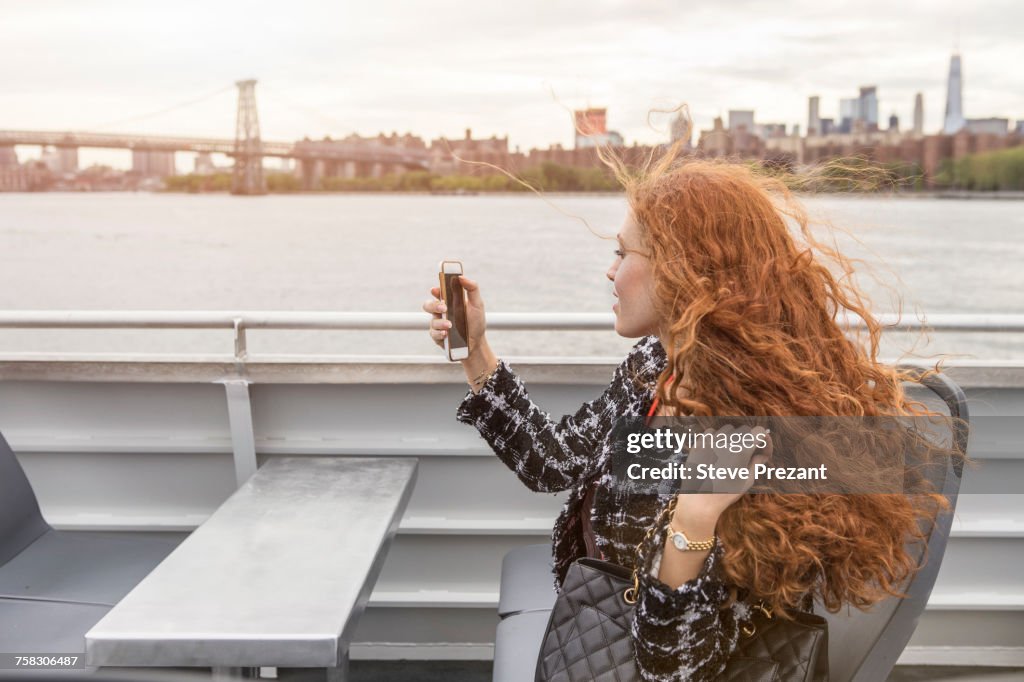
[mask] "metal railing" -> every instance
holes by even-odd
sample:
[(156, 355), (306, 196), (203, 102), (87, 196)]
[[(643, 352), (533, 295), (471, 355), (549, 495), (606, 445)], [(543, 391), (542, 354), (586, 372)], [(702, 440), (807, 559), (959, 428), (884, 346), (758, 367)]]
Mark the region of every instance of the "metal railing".
[[(426, 330), (428, 316), (421, 312), (306, 312), (272, 311), (121, 311), (114, 310), (74, 311), (0, 310), (0, 329), (178, 329), (233, 330), (236, 362), (245, 362), (247, 355), (246, 331), (253, 329), (298, 330)], [(1024, 314), (938, 314), (917, 318), (883, 313), (877, 317), (887, 332), (912, 332), (926, 330), (940, 332), (1024, 332)], [(487, 313), (488, 329), (501, 330), (598, 331), (614, 329), (614, 314), (610, 313)], [(864, 328), (861, 318), (845, 318), (841, 323), (852, 329)]]
[[(102, 358), (73, 363), (62, 356), (48, 369), (18, 369), (19, 359), (6, 364), (15, 370), (4, 376), (6, 357), (0, 357), (0, 377), (15, 382), (3, 396), (14, 441), (41, 462), (56, 454), (41, 472), (63, 482), (69, 474), (60, 453), (73, 453), (78, 466), (91, 468), (89, 480), (110, 480), (104, 491), (131, 481), (150, 479), (119, 504), (112, 493), (97, 505), (65, 505), (61, 519), (95, 531), (107, 526), (156, 531), (197, 526), (203, 519), (204, 485), (188, 483), (195, 496), (158, 507), (173, 497), (162, 473), (181, 470), (180, 480), (204, 477), (216, 468), (204, 463), (230, 454), (236, 485), (256, 472), (258, 455), (344, 453), (369, 447), (395, 449), (383, 456), (419, 457), (425, 473), (420, 484), (431, 496), (414, 518), (404, 519), (401, 533), (429, 535), (428, 541), (407, 538), (405, 558), (424, 556), (434, 548), (451, 549), (450, 556), (480, 558), (507, 539), (509, 549), (528, 536), (547, 537), (556, 508), (504, 498), (500, 506), (489, 497), (459, 498), (455, 482), (480, 488), (509, 473), (498, 463), (494, 471), (471, 465), (485, 456), (470, 460), (453, 427), (435, 434), (435, 422), (427, 418), (388, 440), (365, 437), (377, 426), (369, 419), (350, 435), (335, 423), (335, 410), (315, 407), (328, 393), (295, 391), (295, 373), (268, 380), (254, 358), (245, 359), (247, 330), (367, 330), (426, 331), (426, 313), (242, 311), (51, 311), (0, 310), (0, 330), (220, 330), (234, 333), (236, 358), (254, 377), (213, 369), (161, 387), (157, 407), (144, 405), (137, 392), (120, 393), (129, 382), (162, 383), (166, 374), (147, 358), (121, 371), (104, 364)], [(973, 665), (1021, 665), (1020, 648), (944, 645), (958, 641), (961, 622), (988, 624), (974, 640), (989, 642), (999, 637), (1000, 618), (1019, 615), (1022, 596), (1011, 569), (1021, 541), (1020, 519), (1012, 502), (976, 508), (959, 530), (959, 561), (947, 562), (952, 576), (945, 591), (933, 596), (926, 624), (942, 644), (911, 646), (905, 662), (956, 662)], [(478, 624), (469, 614), (473, 607), (494, 611), (498, 585), (485, 560), (461, 589), (452, 583), (449, 562), (433, 563), (417, 582), (405, 582), (405, 574), (398, 570), (371, 603), (382, 622), (396, 629), (395, 641), (403, 641), (404, 609), (417, 607), (459, 633)], [(343, 378), (318, 376), (316, 382), (365, 384), (383, 377), (398, 388), (373, 394), (396, 399), (387, 409), (396, 413), (465, 391), (460, 369), (435, 354), (436, 363), (393, 374), (377, 365), (357, 368)], [(888, 331), (907, 332), (1023, 333), (1024, 315), (945, 315), (924, 318), (879, 316)], [(985, 367), (982, 379), (975, 368), (956, 379), (989, 407), (1012, 414), (1024, 388), (1024, 361), (1000, 362)], [(494, 313), (488, 313), (489, 328), (497, 330), (576, 331), (612, 332), (614, 317), (611, 313)], [(593, 358), (547, 378), (551, 401), (581, 394), (579, 390), (551, 391), (588, 382), (579, 368), (597, 363)], [(65, 399), (66, 385), (23, 385), (35, 381), (108, 381), (112, 375), (116, 385), (95, 393), (78, 389)], [(367, 395), (361, 387), (330, 394), (338, 406), (349, 406)], [(24, 420), (28, 405), (50, 406), (57, 406), (49, 416)], [(301, 399), (314, 409), (288, 409), (282, 416), (269, 411)], [(605, 382), (618, 358), (608, 360), (591, 375)], [(458, 386), (440, 392), (432, 382), (448, 373)], [(83, 378), (79, 365), (99, 366), (103, 379)], [(251, 386), (261, 384), (264, 392), (260, 410), (253, 410)], [(189, 400), (188, 411), (168, 413), (158, 407)], [(995, 586), (970, 582), (979, 565)], [(220, 414), (226, 400), (226, 430), (206, 416)], [(221, 392), (196, 392), (194, 384), (215, 383)], [(113, 414), (94, 431), (89, 426), (98, 414)], [(223, 365), (230, 366), (229, 339), (224, 334)], [(408, 377), (413, 374), (432, 377), (413, 386)], [(208, 457), (196, 469), (196, 452)], [(448, 656), (454, 647), (448, 642), (440, 655)], [(88, 403), (79, 416), (74, 412), (82, 402)], [(982, 391), (996, 385), (1006, 391)], [(325, 372), (322, 364), (308, 372)], [(153, 494), (152, 504), (140, 491)], [(1017, 585), (1007, 595), (1005, 584)], [(18, 399), (25, 392), (33, 402)]]

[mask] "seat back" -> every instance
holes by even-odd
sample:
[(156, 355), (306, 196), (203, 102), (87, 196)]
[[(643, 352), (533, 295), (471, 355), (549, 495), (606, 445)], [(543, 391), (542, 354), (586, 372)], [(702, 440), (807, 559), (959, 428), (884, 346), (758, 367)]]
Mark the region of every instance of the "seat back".
[(22, 468), (2, 434), (0, 434), (0, 566), (5, 564), (35, 540), (50, 529), (41, 514), (36, 497)]
[[(836, 681), (870, 682), (887, 679), (897, 660), (910, 639), (924, 610), (936, 579), (947, 544), (962, 476), (962, 462), (950, 460), (942, 470), (935, 473), (934, 483), (950, 503), (949, 509), (938, 516), (927, 535), (927, 549), (917, 546), (915, 553), (919, 565), (925, 553), (923, 568), (914, 574), (904, 590), (908, 598), (891, 597), (876, 605), (867, 613), (848, 606), (837, 614), (827, 613), (819, 604), (815, 612), (824, 614), (829, 626), (829, 651), (830, 679)], [(944, 403), (955, 421), (951, 441), (961, 452), (967, 453), (968, 432), (967, 423), (969, 416), (964, 392), (943, 373), (922, 378), (920, 383), (936, 394)]]

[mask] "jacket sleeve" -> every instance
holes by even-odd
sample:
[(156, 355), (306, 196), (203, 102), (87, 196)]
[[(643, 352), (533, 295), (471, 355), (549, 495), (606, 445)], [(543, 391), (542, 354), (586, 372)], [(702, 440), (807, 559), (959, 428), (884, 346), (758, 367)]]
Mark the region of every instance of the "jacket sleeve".
[[(718, 679), (738, 644), (741, 625), (750, 617), (750, 605), (740, 599), (726, 608), (722, 608), (729, 598), (728, 587), (720, 575), (721, 546), (717, 544), (710, 552), (699, 576), (674, 589), (657, 579), (649, 568), (639, 571), (640, 589), (631, 632), (640, 676), (647, 682), (692, 682)], [(652, 555), (652, 563), (660, 560), (660, 549)]]
[(628, 383), (637, 364), (636, 360), (643, 356), (642, 346), (647, 342), (641, 340), (617, 369), (610, 384), (601, 396), (583, 405), (572, 415), (566, 415), (557, 422), (532, 402), (522, 381), (503, 360), (499, 361), (497, 370), (476, 395), (469, 390), (457, 410), (457, 420), (475, 427), (501, 460), (511, 469), (529, 489), (540, 492), (556, 492), (568, 489), (579, 483), (595, 460), (600, 442), (611, 429), (613, 420), (620, 411), (628, 393)]

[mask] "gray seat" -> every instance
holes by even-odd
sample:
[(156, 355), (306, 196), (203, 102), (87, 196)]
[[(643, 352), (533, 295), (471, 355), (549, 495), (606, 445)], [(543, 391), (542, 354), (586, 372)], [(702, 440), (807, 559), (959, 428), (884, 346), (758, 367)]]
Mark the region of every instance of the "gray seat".
[(28, 480), (5, 439), (0, 434), (0, 651), (83, 652), (85, 632), (174, 549), (181, 539), (109, 533), (56, 531), (44, 520)]
[(51, 528), (43, 519), (35, 496), (21, 467), (1, 433), (0, 436), (0, 566), (2, 566)]
[(504, 618), (513, 614), (531, 611), (548, 611), (553, 607), (556, 597), (553, 579), (551, 546), (547, 544), (536, 544), (517, 548), (507, 553), (502, 562), (501, 584), (498, 609), (499, 617)]
[[(951, 507), (938, 517), (928, 532), (927, 561), (906, 587), (907, 598), (891, 598), (878, 604), (868, 613), (851, 607), (836, 614), (827, 613), (822, 606), (816, 605), (815, 612), (824, 615), (829, 624), (829, 651), (830, 679), (839, 682), (870, 682), (886, 679), (913, 634), (934, 585), (948, 540), (962, 476), (962, 464), (951, 461), (944, 469), (933, 473), (936, 485), (949, 502)], [(496, 636), (493, 681), (498, 682), (523, 682), (534, 679), (536, 661), (555, 597), (551, 589), (550, 545), (533, 545), (508, 552), (503, 563), (499, 611), (500, 621)], [(961, 452), (967, 452), (969, 413), (963, 391), (944, 374), (924, 378), (921, 383), (939, 397), (956, 420), (951, 438)]]
[[(951, 462), (943, 471), (936, 472), (933, 481), (950, 503), (950, 509), (937, 518), (928, 535), (927, 560), (905, 588), (908, 598), (891, 598), (878, 604), (868, 613), (850, 607), (835, 614), (828, 613), (819, 604), (815, 611), (825, 616), (829, 624), (829, 648), (830, 680), (866, 682), (887, 678), (914, 632), (934, 586), (948, 541), (962, 477), (962, 464)], [(950, 415), (957, 420), (951, 438), (961, 452), (967, 452), (969, 414), (963, 390), (945, 375), (939, 374), (924, 379), (921, 383), (935, 393), (946, 405)], [(917, 555), (920, 561), (923, 551)]]
[(110, 607), (99, 605), (45, 601), (0, 599), (0, 649), (11, 652), (40, 653), (84, 653), (84, 634), (106, 614)]
[(137, 537), (120, 533), (59, 531), (50, 529), (0, 568), (0, 598), (27, 598), (114, 606), (178, 545), (178, 538)]
[(511, 614), (500, 621), (497, 628), (493, 667), (493, 680), (505, 682), (532, 682), (535, 678), (536, 667), (542, 641), (550, 615), (550, 606), (548, 610), (528, 611)]

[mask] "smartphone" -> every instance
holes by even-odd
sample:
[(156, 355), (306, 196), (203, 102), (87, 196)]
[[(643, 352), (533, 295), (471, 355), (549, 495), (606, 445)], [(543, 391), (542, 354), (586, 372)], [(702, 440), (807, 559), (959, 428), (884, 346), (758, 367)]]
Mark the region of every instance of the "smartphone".
[(469, 353), (466, 296), (465, 292), (461, 285), (459, 278), (463, 273), (462, 262), (451, 260), (445, 260), (439, 264), (439, 274), (441, 298), (448, 309), (442, 315), (442, 319), (450, 320), (452, 325), (444, 339), (444, 348), (450, 361), (456, 361), (468, 358)]

